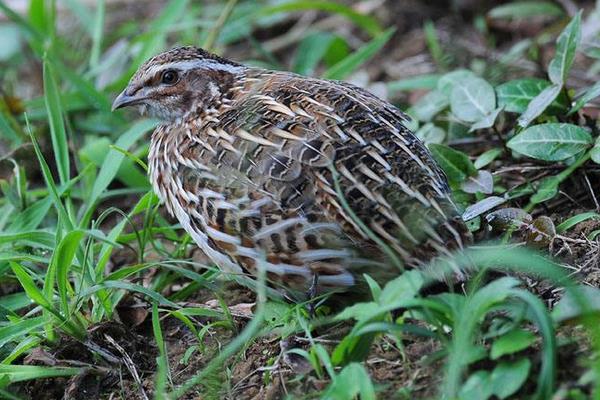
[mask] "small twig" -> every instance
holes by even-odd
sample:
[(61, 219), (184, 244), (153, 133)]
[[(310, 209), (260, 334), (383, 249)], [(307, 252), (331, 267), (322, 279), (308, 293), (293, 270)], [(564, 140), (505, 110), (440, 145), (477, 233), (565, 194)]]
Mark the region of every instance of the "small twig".
[(105, 334), (104, 336), (107, 341), (119, 351), (123, 357), (123, 361), (129, 371), (134, 379), (134, 380), (139, 387), (142, 396), (144, 400), (149, 400), (149, 399), (143, 387), (141, 379), (136, 369), (133, 361), (124, 348), (117, 343), (111, 336)]
[(600, 213), (600, 204), (599, 204), (597, 199), (593, 188), (589, 180), (587, 173), (584, 170), (584, 178), (588, 187), (592, 198), (596, 207), (596, 211), (599, 211)]

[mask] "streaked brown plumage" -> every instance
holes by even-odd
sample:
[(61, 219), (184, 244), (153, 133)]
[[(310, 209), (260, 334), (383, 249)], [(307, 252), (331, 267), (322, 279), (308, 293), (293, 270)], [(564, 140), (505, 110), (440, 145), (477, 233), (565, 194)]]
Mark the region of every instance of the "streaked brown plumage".
[(313, 79), (293, 74), (243, 66), (193, 47), (181, 47), (159, 54), (141, 66), (124, 91), (115, 101), (114, 108), (135, 105), (164, 121), (152, 135), (149, 159), (151, 180), (155, 191), (200, 247), (222, 270), (241, 276), (255, 277), (259, 262), (264, 262), (270, 285), (292, 296), (306, 291), (317, 273), (320, 290), (352, 287), (364, 271), (382, 281), (398, 273), (398, 260), (407, 267), (418, 267), (434, 256), (460, 246), (467, 236), (450, 197), (446, 178), (425, 147), (404, 125), (406, 117), (395, 107), (360, 88), (344, 82)]

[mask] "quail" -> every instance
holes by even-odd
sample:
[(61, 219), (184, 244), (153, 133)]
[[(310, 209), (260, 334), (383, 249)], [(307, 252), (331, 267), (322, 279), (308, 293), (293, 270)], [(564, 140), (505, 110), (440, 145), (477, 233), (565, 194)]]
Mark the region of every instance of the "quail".
[(452, 200), (446, 177), (422, 142), (406, 127), (407, 117), (395, 107), (361, 88), (345, 82), (310, 78), (292, 73), (251, 67), (223, 58), (199, 48), (190, 46), (171, 49), (148, 60), (134, 74), (126, 88), (114, 101), (113, 109), (136, 105), (142, 113), (158, 118), (162, 122), (152, 133), (149, 156), (149, 176), (156, 194), (206, 255), (225, 273), (231, 274), (249, 285), (254, 284), (260, 267), (272, 291), (297, 300), (310, 288), (317, 292), (350, 291), (359, 286), (365, 272), (378, 281), (389, 280), (405, 268), (421, 268), (434, 257), (444, 256), (468, 242), (468, 233)]

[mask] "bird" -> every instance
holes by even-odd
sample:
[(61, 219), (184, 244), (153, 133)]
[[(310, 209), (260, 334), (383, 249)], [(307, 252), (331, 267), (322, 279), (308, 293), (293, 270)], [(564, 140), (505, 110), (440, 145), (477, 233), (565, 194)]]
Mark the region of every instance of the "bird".
[(309, 293), (352, 292), (365, 283), (364, 273), (383, 284), (408, 268), (422, 268), (435, 257), (449, 256), (453, 250), (464, 247), (469, 241), (468, 231), (453, 200), (446, 176), (427, 148), (407, 127), (408, 117), (392, 104), (355, 85), (342, 81), (320, 79), (244, 65), (192, 45), (168, 50), (151, 58), (141, 65), (126, 87), (114, 100), (113, 110), (131, 106), (137, 107), (140, 113), (161, 120), (151, 136), (149, 155), (149, 178), (156, 194), (204, 253), (222, 271), (255, 288), (259, 277), (264, 275), (270, 292), (298, 301), (306, 299)]

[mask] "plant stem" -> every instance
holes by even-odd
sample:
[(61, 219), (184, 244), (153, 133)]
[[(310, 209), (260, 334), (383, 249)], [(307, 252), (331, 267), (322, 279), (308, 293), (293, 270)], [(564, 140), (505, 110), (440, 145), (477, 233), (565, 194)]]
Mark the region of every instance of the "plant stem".
[(221, 13), (214, 26), (210, 31), (206, 39), (203, 44), (203, 48), (209, 51), (211, 51), (219, 35), (222, 30), (224, 25), (228, 19), (231, 15), (234, 8), (238, 0), (229, 0)]

